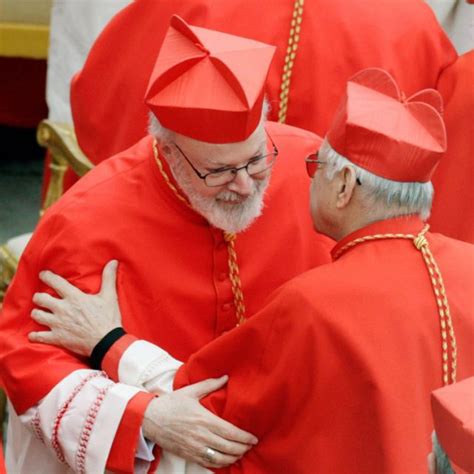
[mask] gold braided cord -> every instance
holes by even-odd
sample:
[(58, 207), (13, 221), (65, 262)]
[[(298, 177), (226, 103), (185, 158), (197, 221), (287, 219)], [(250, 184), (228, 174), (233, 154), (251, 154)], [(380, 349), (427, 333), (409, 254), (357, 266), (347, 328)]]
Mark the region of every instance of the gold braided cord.
[(153, 152), (156, 163), (161, 174), (169, 188), (171, 189), (177, 198), (183, 202), (189, 207), (191, 208), (189, 201), (181, 194), (171, 181), (169, 177), (165, 171), (162, 163), (159, 157), (158, 151), (157, 144), (156, 140), (153, 140)]
[(449, 385), (448, 366), (449, 361), (448, 354), (448, 342), (446, 332), (446, 325), (449, 333), (451, 354), (451, 383), (456, 383), (457, 361), (457, 344), (453, 326), (451, 314), (449, 305), (442, 276), (438, 266), (432, 254), (426, 239), (422, 242), (414, 242), (416, 247), (421, 251), (427, 268), (429, 272), (431, 281), (437, 304), (440, 317), (443, 357), (443, 381), (445, 385)]
[[(339, 249), (334, 255), (334, 259), (339, 258), (344, 252), (353, 247), (361, 243), (369, 241), (385, 239), (405, 239), (414, 240), (418, 237), (412, 234), (390, 233), (385, 234), (378, 234), (370, 235), (355, 239), (351, 241)], [(426, 225), (423, 229), (419, 235), (424, 235), (430, 226)]]
[[(237, 322), (236, 325), (238, 326), (246, 321), (245, 312), (245, 306), (241, 284), (240, 275), (235, 246), (236, 235), (228, 232), (223, 232), (224, 239), (227, 245), (228, 255), (229, 279), (230, 277), (234, 301)], [(159, 157), (156, 139), (153, 142), (153, 152), (156, 163), (161, 174), (169, 188), (171, 189), (178, 199), (185, 203), (190, 208), (192, 208), (188, 200), (183, 196), (172, 182), (167, 174)]]
[(283, 70), (282, 79), (280, 90), (280, 107), (278, 117), (278, 121), (281, 123), (285, 123), (287, 116), (291, 79), (297, 49), (300, 37), (303, 14), (304, 0), (295, 0), (293, 12), (291, 21), (290, 32)]
[(232, 233), (224, 232), (224, 240), (226, 241), (229, 255), (228, 263), (229, 267), (229, 275), (231, 282), (237, 321), (237, 326), (238, 326), (244, 323), (246, 319), (245, 314), (245, 307), (238, 264), (237, 259), (237, 254), (235, 248), (236, 235)]
[[(457, 344), (452, 321), (451, 313), (443, 279), (439, 268), (430, 249), (426, 236), (429, 226), (427, 224), (418, 235), (410, 234), (376, 234), (354, 239), (339, 249), (334, 255), (334, 259), (336, 259), (349, 249), (361, 243), (371, 241), (385, 239), (405, 239), (412, 240), (415, 247), (421, 252), (424, 262), (429, 274), (439, 313), (442, 353), (443, 384), (456, 383), (457, 361)], [(451, 373), (449, 369), (449, 361), (451, 358)], [(448, 339), (448, 331), (449, 333), (449, 342)]]

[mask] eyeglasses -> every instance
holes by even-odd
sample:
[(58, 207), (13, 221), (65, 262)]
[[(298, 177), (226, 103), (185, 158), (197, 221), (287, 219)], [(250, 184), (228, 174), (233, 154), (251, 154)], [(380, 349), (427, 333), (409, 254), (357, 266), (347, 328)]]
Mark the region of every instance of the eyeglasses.
[(315, 152), (317, 153), (310, 154), (305, 160), (307, 173), (310, 178), (313, 178), (315, 174), (318, 169), (319, 165), (324, 164), (328, 163), (327, 162), (319, 160), (318, 158), (319, 154), (319, 152)]
[[(318, 160), (319, 152), (319, 151), (317, 152), (309, 155), (305, 160), (306, 165), (306, 169), (308, 176), (312, 179), (314, 176), (319, 167), (319, 165), (326, 164), (328, 163), (326, 161)], [(362, 184), (359, 178), (357, 176), (356, 178), (356, 182), (359, 186), (360, 185)]]
[(265, 132), (273, 148), (273, 152), (265, 155), (256, 156), (250, 159), (246, 165), (239, 167), (225, 167), (214, 170), (207, 173), (203, 174), (194, 166), (190, 160), (176, 143), (173, 143), (199, 178), (203, 180), (207, 186), (212, 187), (222, 186), (228, 184), (234, 180), (240, 170), (245, 169), (248, 175), (252, 177), (263, 173), (272, 167), (279, 153), (277, 148), (271, 137), (265, 129)]

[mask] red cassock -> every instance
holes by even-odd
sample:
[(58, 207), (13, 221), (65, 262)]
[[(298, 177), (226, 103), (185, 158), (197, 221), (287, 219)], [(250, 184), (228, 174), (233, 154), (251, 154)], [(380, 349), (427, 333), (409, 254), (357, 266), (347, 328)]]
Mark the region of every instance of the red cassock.
[[(435, 190), (434, 204), (430, 221), (433, 227), (442, 230), (442, 232), (470, 242), (474, 242), (474, 188), (472, 180), (474, 173), (474, 122), (473, 118), (474, 102), (474, 49), (456, 59), (455, 63), (443, 71), (439, 81), (439, 90), (443, 96), (445, 103), (444, 119), (446, 124), (448, 139), (448, 148), (439, 165), (433, 179)], [(455, 218), (446, 218), (453, 215)]]
[[(259, 444), (228, 472), (267, 473), (405, 474), (426, 472), (426, 456), (431, 450), (430, 434), (433, 428), (430, 410), (430, 392), (442, 384), (442, 357), (439, 315), (429, 275), (421, 254), (410, 240), (388, 239), (362, 243), (349, 249), (333, 263), (316, 268), (296, 278), (275, 292), (264, 309), (241, 327), (225, 335), (197, 353), (178, 372), (174, 383), (177, 387), (212, 376), (230, 374), (227, 388), (207, 398), (204, 403), (218, 414), (259, 436)], [(427, 239), (442, 274), (450, 304), (458, 351), (458, 380), (474, 374), (474, 312), (472, 296), (474, 281), (474, 250), (472, 245), (447, 238), (439, 234), (427, 233)], [(424, 226), (419, 219), (412, 217), (378, 222), (356, 232), (339, 242), (332, 254), (352, 240), (369, 235), (391, 233), (418, 234)]]
[[(99, 290), (102, 266), (112, 258), (119, 260), (118, 290), (125, 328), (132, 334), (160, 345), (182, 361), (214, 338), (235, 327), (236, 321), (231, 283), (229, 279), (228, 254), (222, 231), (216, 229), (177, 198), (163, 178), (153, 156), (151, 137), (146, 137), (127, 151), (106, 161), (92, 171), (73, 188), (45, 215), (25, 252), (5, 300), (0, 325), (0, 347), (1, 381), (19, 415), (36, 403), (72, 371), (89, 366), (66, 351), (50, 346), (27, 343), (27, 333), (39, 327), (30, 317), (33, 293), (46, 290), (40, 284), (37, 273), (48, 268), (64, 276), (84, 291), (95, 292)], [(330, 261), (330, 240), (313, 232), (308, 212), (308, 181), (302, 164), (304, 157), (319, 147), (320, 139), (311, 133), (280, 124), (269, 123), (267, 129), (280, 151), (274, 167), (263, 214), (249, 229), (237, 236), (236, 249), (248, 317), (258, 311), (269, 294), (284, 282), (312, 267)], [(118, 466), (125, 471), (133, 462), (135, 444), (128, 431), (126, 439), (129, 457), (122, 452), (118, 453)], [(136, 437), (146, 403), (142, 403), (132, 418)]]
[[(191, 23), (259, 40), (278, 47), (268, 78), (267, 91), (272, 108), (271, 118), (310, 130), (322, 136), (326, 133), (348, 79), (360, 70), (369, 67), (380, 67), (391, 73), (407, 96), (426, 88), (436, 88), (442, 72), (457, 59), (457, 54), (428, 5), (420, 0), (356, 0), (310, 0), (303, 3), (286, 0), (248, 0), (244, 2), (197, 0), (178, 2), (174, 0), (137, 0), (117, 15), (109, 24), (94, 45), (84, 66), (71, 85), (71, 103), (75, 127), (80, 146), (95, 164), (130, 146), (145, 134), (148, 111), (143, 100), (150, 75), (171, 16), (175, 12)], [(450, 186), (438, 186), (438, 197), (434, 206), (434, 229), (456, 238), (472, 239), (472, 234), (465, 233), (466, 219), (461, 212), (451, 212), (451, 208), (467, 203), (470, 189), (474, 188), (471, 175), (465, 175), (462, 171), (470, 157), (467, 151), (468, 143), (472, 147), (472, 135), (468, 134), (469, 120), (459, 118), (458, 108), (463, 108), (463, 104), (453, 101), (446, 116), (449, 148), (462, 134), (462, 154), (454, 156), (444, 167), (451, 183), (465, 182), (465, 190), (452, 193)], [(441, 169), (435, 178), (436, 183), (446, 182)], [(466, 74), (465, 80), (472, 82), (472, 77)]]

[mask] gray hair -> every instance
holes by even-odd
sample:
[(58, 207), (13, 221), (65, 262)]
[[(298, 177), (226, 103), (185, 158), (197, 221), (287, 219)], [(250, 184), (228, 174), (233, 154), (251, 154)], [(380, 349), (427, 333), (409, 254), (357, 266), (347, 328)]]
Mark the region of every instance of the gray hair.
[(173, 138), (174, 132), (162, 126), (161, 122), (157, 118), (150, 110), (149, 114), (148, 133), (154, 137), (159, 141), (163, 143), (170, 142)]
[[(156, 138), (159, 142), (165, 143), (173, 140), (175, 132), (168, 129), (163, 126), (155, 115), (151, 112), (149, 112), (149, 118), (148, 133)], [(261, 119), (260, 123), (264, 123), (266, 120), (271, 108), (269, 102), (265, 96), (262, 107)]]
[(326, 139), (324, 141), (319, 152), (320, 159), (328, 163), (326, 170), (326, 174), (329, 179), (333, 179), (336, 173), (347, 167), (352, 167), (355, 171), (356, 176), (362, 184), (361, 191), (365, 194), (366, 202), (371, 206), (376, 206), (380, 208), (384, 218), (389, 218), (411, 214), (418, 214), (424, 221), (429, 217), (434, 193), (432, 183), (430, 182), (423, 183), (415, 182), (400, 182), (387, 179), (377, 176), (354, 164), (334, 150)]

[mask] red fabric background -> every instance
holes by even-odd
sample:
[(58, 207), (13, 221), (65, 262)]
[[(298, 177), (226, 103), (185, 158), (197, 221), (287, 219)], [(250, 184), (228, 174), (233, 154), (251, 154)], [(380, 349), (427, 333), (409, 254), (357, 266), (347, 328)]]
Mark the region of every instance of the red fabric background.
[(434, 229), (463, 240), (474, 242), (474, 111), (474, 50), (459, 57), (457, 61), (443, 72), (439, 81), (439, 89), (445, 101), (445, 111), (444, 116), (446, 124), (448, 137), (448, 150), (441, 160), (433, 178), (435, 193), (434, 204), (430, 221)]
[[(147, 132), (147, 109), (143, 102), (148, 81), (171, 16), (175, 12), (192, 24), (220, 30), (276, 45), (278, 49), (269, 74), (267, 90), (273, 110), (271, 116), (274, 121), (278, 115), (280, 89), (294, 3), (283, 0), (247, 0), (244, 5), (239, 3), (209, 0), (190, 0), (178, 3), (174, 0), (137, 0), (119, 13), (106, 27), (93, 47), (83, 68), (72, 83), (71, 92), (72, 111), (80, 145), (89, 158), (96, 163), (130, 146)], [(299, 44), (292, 73), (287, 123), (310, 130), (321, 136), (325, 134), (349, 77), (365, 67), (383, 67), (393, 74), (401, 88), (408, 96), (426, 87), (435, 87), (441, 71), (456, 60), (457, 55), (449, 40), (438, 23), (430, 7), (420, 0), (360, 0), (354, 3), (343, 0), (310, 0), (305, 3)]]
[[(269, 74), (267, 92), (272, 106), (271, 119), (277, 119), (283, 70), (294, 3), (283, 0), (247, 0), (244, 5), (230, 2), (207, 0), (190, 0), (177, 4), (176, 0), (137, 0), (119, 13), (104, 30), (93, 47), (85, 65), (73, 81), (71, 91), (72, 110), (79, 142), (86, 155), (96, 163), (130, 146), (147, 132), (147, 111), (143, 100), (148, 80), (171, 15), (177, 13), (192, 24), (218, 29), (277, 45), (278, 49)], [(286, 123), (311, 130), (323, 136), (328, 128), (348, 78), (363, 68), (380, 67), (390, 71), (407, 97), (425, 88), (436, 88), (442, 72), (456, 61), (457, 54), (429, 6), (420, 0), (360, 0), (354, 3), (343, 0), (309, 0), (305, 2), (300, 39), (291, 78), (288, 113)], [(466, 144), (459, 155), (446, 160), (449, 178), (445, 178), (443, 166), (436, 173), (435, 182), (464, 182), (458, 192), (453, 193), (451, 187), (438, 186), (438, 198), (434, 205), (432, 229), (457, 238), (474, 239), (462, 210), (469, 201), (474, 178), (464, 173), (466, 161), (470, 159), (466, 146), (470, 138), (464, 138)], [(456, 119), (455, 102), (446, 116), (448, 130), (458, 127), (458, 133), (467, 137), (469, 125)], [(451, 145), (456, 138), (448, 136)]]

